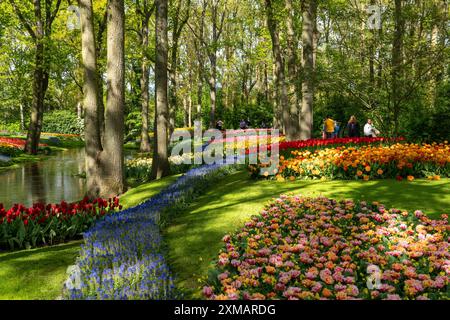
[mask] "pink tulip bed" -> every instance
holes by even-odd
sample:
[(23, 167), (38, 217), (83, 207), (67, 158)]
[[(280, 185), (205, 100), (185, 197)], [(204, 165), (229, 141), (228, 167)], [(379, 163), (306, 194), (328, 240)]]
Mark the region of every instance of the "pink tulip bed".
[(450, 229), (447, 214), (442, 214), (440, 219), (432, 220), (419, 210), (412, 213), (395, 209), (389, 209), (378, 203), (355, 202), (348, 200), (339, 202), (328, 198), (308, 198), (282, 195), (268, 204), (258, 216), (253, 216), (242, 229), (223, 238), (225, 244), (210, 274), (208, 286), (203, 289), (204, 296), (209, 299), (387, 299), (415, 299), (419, 300), (436, 299), (449, 299), (450, 259), (449, 245)]

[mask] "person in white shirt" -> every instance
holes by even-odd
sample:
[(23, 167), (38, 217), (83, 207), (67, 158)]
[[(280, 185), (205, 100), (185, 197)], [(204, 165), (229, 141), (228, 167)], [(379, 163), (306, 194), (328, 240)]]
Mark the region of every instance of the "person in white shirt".
[(364, 127), (364, 135), (367, 137), (376, 137), (380, 132), (373, 126), (372, 121), (371, 119), (368, 119), (367, 122)]

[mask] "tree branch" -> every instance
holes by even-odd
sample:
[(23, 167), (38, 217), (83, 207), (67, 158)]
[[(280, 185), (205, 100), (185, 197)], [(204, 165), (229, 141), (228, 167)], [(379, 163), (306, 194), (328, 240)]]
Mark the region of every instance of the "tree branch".
[(31, 37), (35, 40), (36, 40), (36, 34), (33, 30), (29, 22), (26, 20), (21, 11), (18, 7), (14, 0), (9, 0), (9, 1), (13, 7), (16, 14), (23, 25), (24, 25), (28, 32)]

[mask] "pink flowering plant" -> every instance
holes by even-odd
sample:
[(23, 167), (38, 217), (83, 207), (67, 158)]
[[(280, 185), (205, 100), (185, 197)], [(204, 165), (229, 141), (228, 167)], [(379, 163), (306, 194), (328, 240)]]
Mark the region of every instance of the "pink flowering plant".
[(315, 198), (282, 195), (268, 204), (260, 214), (251, 218), (242, 229), (231, 235), (225, 235), (223, 239), (225, 246), (220, 252), (214, 268), (210, 273), (209, 285), (203, 288), (203, 295), (209, 299), (401, 299), (449, 299), (448, 287), (450, 270), (449, 233), (448, 215), (442, 214), (440, 220), (432, 220), (419, 210), (412, 213), (396, 209), (388, 209), (377, 203), (338, 201), (321, 197)]

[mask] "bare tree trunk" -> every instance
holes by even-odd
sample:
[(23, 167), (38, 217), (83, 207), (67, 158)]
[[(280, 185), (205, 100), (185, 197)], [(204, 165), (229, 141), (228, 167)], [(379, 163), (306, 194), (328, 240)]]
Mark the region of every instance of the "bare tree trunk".
[(108, 0), (107, 13), (108, 17), (107, 24), (107, 91), (105, 121), (105, 128), (104, 151), (102, 154), (102, 177), (101, 194), (104, 198), (118, 195), (124, 192), (125, 187), (124, 182), (124, 159), (123, 154), (124, 132), (124, 98), (125, 91), (124, 72), (125, 68), (124, 57), (124, 33), (125, 29), (124, 12), (124, 0)]
[(77, 112), (77, 119), (82, 119), (83, 115), (83, 105), (81, 101), (78, 101), (77, 104), (76, 108)]
[(297, 60), (297, 39), (295, 31), (293, 18), (295, 13), (293, 7), (292, 0), (286, 0), (285, 6), (288, 15), (287, 24), (287, 42), (288, 40), (287, 49), (287, 53), (288, 81), (289, 89), (290, 121), (288, 131), (287, 140), (296, 140), (300, 139), (299, 105), (298, 107), (299, 95), (296, 84), (298, 80)]
[(183, 127), (187, 127), (188, 125), (188, 106), (187, 95), (183, 96), (183, 109), (184, 113), (183, 120)]
[(215, 121), (216, 103), (216, 77), (217, 79), (216, 70), (216, 55), (214, 51), (214, 55), (210, 57), (211, 69), (211, 75), (208, 82), (210, 91), (210, 122), (209, 127), (214, 129), (215, 125)]
[[(146, 59), (142, 61), (142, 71), (140, 83), (141, 83), (141, 117), (142, 121), (141, 136), (140, 151), (145, 153), (150, 151), (149, 126), (149, 72), (150, 70), (148, 65), (148, 61)], [(147, 48), (147, 45), (144, 47)], [(148, 34), (147, 39), (148, 41)]]
[(192, 104), (193, 106), (191, 94), (190, 92), (191, 92), (189, 89), (188, 102), (188, 126), (189, 128), (192, 127)]
[[(174, 65), (176, 69), (177, 59), (177, 54), (172, 51), (171, 60), (171, 67), (169, 73), (170, 84), (169, 91), (169, 136), (171, 136), (175, 129), (176, 114), (178, 101), (177, 92), (177, 73), (174, 69)], [(175, 49), (171, 49), (175, 51)]]
[(103, 55), (103, 38), (105, 33), (107, 22), (107, 10), (104, 11), (103, 19), (99, 22), (96, 37), (96, 46), (95, 46), (97, 62), (97, 75), (98, 97), (97, 95), (98, 103), (98, 125), (101, 139), (102, 143), (104, 142), (105, 132), (105, 114), (104, 91), (104, 84), (102, 70), (104, 69), (99, 65)]
[(269, 87), (268, 78), (267, 65), (268, 64), (264, 63), (264, 92), (265, 100), (268, 101), (269, 101), (270, 97), (269, 92)]
[(221, 21), (218, 21), (218, 10), (219, 0), (211, 6), (212, 22), (212, 48), (210, 51), (208, 48), (208, 54), (211, 66), (209, 82), (210, 92), (210, 128), (214, 128), (215, 126), (216, 101), (217, 85), (217, 47), (220, 36), (222, 31), (224, 18), (226, 16), (222, 12)]
[(316, 5), (315, 0), (303, 0), (302, 6), (303, 14), (302, 43), (303, 41), (302, 72), (303, 70), (302, 89), (302, 105), (300, 121), (301, 139), (308, 139), (312, 138), (313, 128), (313, 111), (314, 89), (314, 79), (315, 75), (314, 68), (314, 28), (316, 16)]
[(34, 21), (30, 22), (22, 12), (15, 0), (8, 0), (12, 6), (14, 11), (22, 24), (26, 29), (33, 41), (35, 46), (35, 62), (33, 80), (33, 98), (30, 121), (24, 152), (31, 154), (37, 154), (43, 120), (44, 108), (44, 102), (49, 80), (49, 66), (45, 58), (45, 50), (47, 41), (51, 38), (52, 24), (60, 8), (61, 0), (57, 0), (52, 8), (53, 0), (45, 0), (45, 12), (42, 11), (41, 0), (33, 0)]
[[(198, 74), (197, 91), (197, 96), (196, 115), (196, 119), (200, 121), (202, 120), (202, 105), (203, 87), (203, 83), (202, 68), (203, 67), (199, 66)], [(200, 60), (199, 63), (200, 65)]]
[(394, 135), (398, 135), (398, 125), (400, 112), (401, 102), (401, 93), (399, 89), (400, 83), (401, 72), (402, 58), (402, 46), (403, 38), (404, 24), (402, 16), (402, 0), (395, 0), (395, 4), (394, 17), (395, 27), (393, 43), (392, 54), (392, 95), (393, 111), (394, 131)]
[(281, 120), (281, 113), (280, 104), (278, 100), (278, 79), (277, 74), (275, 71), (275, 64), (273, 64), (272, 72), (273, 80), (273, 88), (271, 94), (272, 103), (273, 107), (273, 128), (276, 129), (283, 130), (283, 123)]
[[(383, 65), (381, 57), (381, 48), (379, 48), (377, 49), (378, 55), (377, 53), (378, 59), (377, 78), (377, 80), (376, 85), (377, 89), (380, 89), (382, 85), (383, 79), (382, 80), (383, 74)], [(381, 39), (383, 34), (382, 27), (382, 25), (380, 25), (380, 27), (378, 31), (378, 39)]]
[(275, 65), (275, 73), (276, 77), (275, 82), (275, 87), (277, 106), (278, 109), (281, 113), (282, 117), (283, 131), (287, 136), (287, 141), (293, 138), (294, 134), (290, 125), (290, 116), (287, 98), (287, 91), (284, 67), (284, 61), (281, 50), (278, 27), (277, 23), (274, 16), (272, 4), (272, 0), (266, 0), (267, 25), (272, 39), (272, 49)]
[(25, 128), (25, 121), (24, 110), (23, 103), (21, 103), (20, 106), (20, 117), (21, 121), (20, 122), (20, 126), (21, 130), (24, 130)]
[[(144, 12), (140, 12), (141, 14), (141, 28), (140, 32), (141, 48), (141, 53), (142, 57), (141, 66), (140, 93), (141, 97), (141, 121), (142, 119), (141, 136), (140, 151), (144, 153), (150, 152), (149, 125), (149, 76), (150, 72), (148, 55), (147, 52), (148, 48), (149, 32), (149, 20), (152, 13), (153, 9), (148, 10), (148, 4), (147, 0), (145, 0), (143, 4), (144, 8)], [(139, 3), (138, 4), (138, 10), (140, 10)]]
[(40, 137), (40, 132), (41, 130), (40, 125), (42, 121), (44, 109), (44, 101), (46, 88), (44, 88), (44, 29), (41, 6), (40, 0), (33, 0), (34, 8), (34, 13), (36, 20), (35, 43), (35, 61), (33, 81), (33, 98), (31, 110), (30, 124), (28, 129), (26, 143), (24, 151), (29, 154), (37, 154)]
[(156, 20), (155, 24), (156, 34), (156, 46), (155, 83), (155, 137), (154, 142), (155, 144), (153, 157), (152, 174), (152, 179), (159, 179), (169, 174), (168, 149), (168, 79), (167, 75), (168, 53), (168, 27), (167, 23), (168, 9), (168, 0), (155, 0), (156, 8)]
[(172, 42), (171, 59), (171, 63), (169, 73), (170, 84), (171, 84), (169, 92), (169, 136), (171, 136), (175, 128), (176, 114), (178, 101), (177, 93), (177, 89), (178, 55), (179, 40), (183, 29), (189, 17), (189, 12), (190, 0), (187, 0), (187, 3), (185, 5), (187, 11), (186, 15), (182, 20), (180, 16), (183, 5), (183, 0), (178, 0), (176, 11), (175, 10), (174, 24), (172, 32)]
[(100, 128), (98, 124), (98, 90), (97, 67), (95, 49), (95, 38), (93, 20), (92, 0), (78, 0), (78, 4), (80, 9), (81, 31), (82, 43), (82, 56), (84, 72), (84, 78), (83, 93), (84, 95), (83, 104), (85, 111), (85, 144), (86, 156), (85, 160), (86, 168), (86, 172), (87, 196), (92, 199), (96, 198), (100, 196), (100, 186), (99, 157), (102, 150), (100, 134)]

